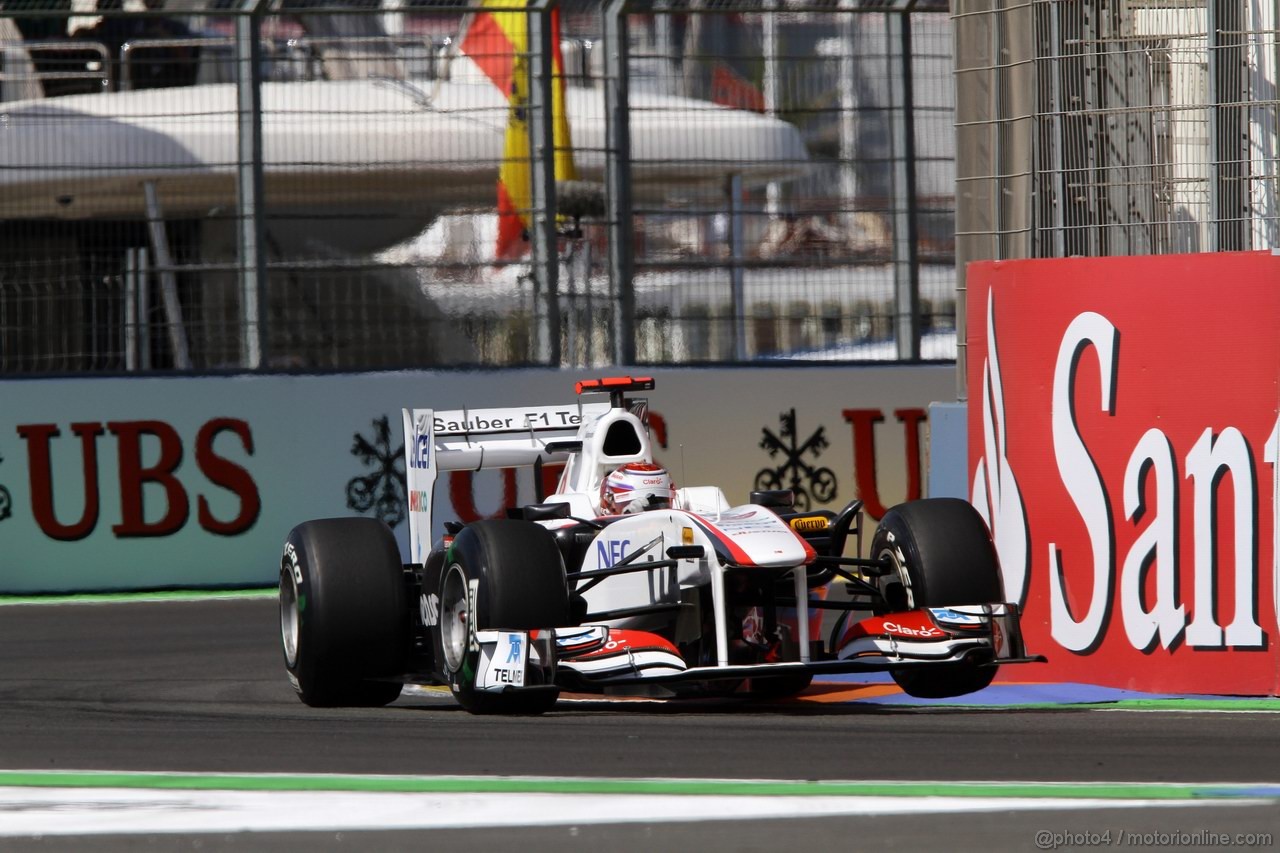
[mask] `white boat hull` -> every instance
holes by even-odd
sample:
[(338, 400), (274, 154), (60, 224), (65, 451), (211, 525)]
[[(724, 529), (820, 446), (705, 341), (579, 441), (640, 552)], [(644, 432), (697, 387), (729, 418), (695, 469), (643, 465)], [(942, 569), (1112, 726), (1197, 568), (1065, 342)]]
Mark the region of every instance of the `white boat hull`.
[[(506, 127), (505, 101), (493, 86), (445, 82), (437, 85), (370, 80), (264, 83), (262, 89), (265, 194), (271, 217), (338, 220), (343, 227), (327, 229), (361, 251), (394, 244), (448, 210), (492, 208)], [(11, 220), (146, 219), (144, 185), (154, 183), (162, 214), (166, 219), (229, 216), (235, 211), (238, 151), (234, 85), (213, 85), (11, 102), (0, 108), (0, 218)], [(737, 172), (751, 185), (798, 176), (806, 169), (807, 153), (797, 130), (785, 122), (698, 101), (641, 93), (632, 97), (633, 180), (637, 197), (655, 199), (673, 194), (722, 193), (726, 176)], [(571, 87), (566, 99), (580, 178), (603, 181), (606, 139), (602, 92)]]

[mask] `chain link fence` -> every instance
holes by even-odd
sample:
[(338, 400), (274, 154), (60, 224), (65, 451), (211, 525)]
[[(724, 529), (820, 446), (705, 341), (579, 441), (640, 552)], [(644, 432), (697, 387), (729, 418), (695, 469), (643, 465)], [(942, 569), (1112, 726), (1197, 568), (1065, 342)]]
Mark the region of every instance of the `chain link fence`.
[[(953, 16), (957, 48), (957, 232), (958, 290), (963, 293), (964, 264), (979, 259), (1160, 254), (1186, 252), (1280, 249), (1280, 98), (1277, 94), (1277, 69), (1280, 64), (1280, 0), (956, 0)], [(964, 378), (963, 325), (961, 321), (959, 380)]]
[[(712, 363), (790, 359), (857, 361), (955, 357), (955, 249), (952, 22), (942, 3), (634, 2), (493, 3), (294, 0), (3, 0), (0, 4), (0, 374), (195, 370), (323, 370), (525, 364)], [(499, 252), (498, 182), (503, 164), (515, 158), (534, 176), (517, 245)], [(569, 126), (574, 174), (553, 166), (553, 137), (537, 135), (561, 108)], [(505, 48), (469, 37), (495, 11), (517, 32)], [(493, 61), (509, 67), (514, 94), (493, 84)]]
[(962, 261), (987, 258), (1094, 256), (1280, 248), (1280, 160), (1277, 153), (1280, 113), (1277, 91), (1279, 4), (1276, 0), (1091, 0), (1087, 2), (960, 0), (956, 4), (959, 196), (958, 233)]

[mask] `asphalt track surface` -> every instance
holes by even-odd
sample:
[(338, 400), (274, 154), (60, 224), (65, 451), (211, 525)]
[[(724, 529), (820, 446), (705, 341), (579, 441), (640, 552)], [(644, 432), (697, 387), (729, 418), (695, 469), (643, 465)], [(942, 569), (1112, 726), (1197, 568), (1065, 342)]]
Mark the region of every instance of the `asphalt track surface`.
[(4, 834), (4, 823), (31, 805), (0, 792), (0, 850), (506, 850), (708, 850), (848, 849), (1047, 850), (1037, 833), (1050, 832), (1055, 849), (1090, 849), (1106, 830), (1120, 833), (1112, 849), (1224, 849), (1208, 833), (1279, 833), (1280, 715), (1266, 712), (1127, 712), (1086, 709), (929, 709), (849, 703), (678, 703), (563, 701), (545, 717), (474, 717), (443, 696), (417, 693), (377, 710), (309, 709), (298, 702), (283, 674), (274, 600), (252, 600), (0, 606), (0, 772), (58, 770), (513, 777), (830, 780), (899, 780), (931, 783), (1232, 783), (1265, 791), (1258, 799), (1130, 806), (1118, 800), (1105, 808), (972, 811), (782, 819), (665, 822), (661, 817), (628, 823), (455, 829), (61, 836)]

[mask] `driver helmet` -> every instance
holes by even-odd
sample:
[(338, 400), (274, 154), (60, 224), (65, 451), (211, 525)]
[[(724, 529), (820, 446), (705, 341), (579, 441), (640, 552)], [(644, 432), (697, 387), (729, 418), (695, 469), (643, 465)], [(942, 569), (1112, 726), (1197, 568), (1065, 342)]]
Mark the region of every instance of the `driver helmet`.
[(675, 497), (675, 486), (668, 472), (661, 465), (645, 462), (632, 462), (621, 466), (609, 474), (602, 483), (600, 501), (603, 514), (617, 515), (641, 512), (650, 509), (663, 509), (672, 507)]

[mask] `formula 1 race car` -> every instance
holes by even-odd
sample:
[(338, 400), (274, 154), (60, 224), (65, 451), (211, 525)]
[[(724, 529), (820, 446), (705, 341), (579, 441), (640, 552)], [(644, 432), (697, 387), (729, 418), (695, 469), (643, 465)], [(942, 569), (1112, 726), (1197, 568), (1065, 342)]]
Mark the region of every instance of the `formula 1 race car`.
[[(313, 706), (377, 706), (396, 700), (404, 684), (446, 684), (463, 707), (477, 713), (540, 713), (552, 708), (561, 691), (676, 697), (733, 694), (777, 698), (802, 692), (816, 674), (885, 671), (910, 695), (943, 698), (970, 693), (989, 685), (999, 665), (1037, 661), (1024, 652), (1016, 605), (1004, 602), (996, 553), (984, 522), (971, 506), (957, 499), (928, 499), (901, 504), (884, 515), (863, 558), (861, 501), (854, 500), (840, 511), (795, 512), (789, 490), (755, 491), (746, 505), (732, 506), (714, 485), (676, 488), (652, 456), (645, 401), (627, 395), (654, 387), (653, 379), (623, 377), (578, 382), (579, 402), (567, 405), (449, 411), (403, 410), (411, 560), (404, 565), (393, 532), (380, 520), (354, 517), (308, 521), (291, 530), (285, 545), (280, 576), (281, 633), (288, 677), (303, 702)], [(444, 537), (431, 545), (433, 489), (439, 472), (532, 466), (539, 470), (547, 463), (564, 463), (556, 491), (531, 505), (511, 508), (506, 519), (444, 524)], [(833, 624), (826, 639), (820, 632), (827, 611)], [(856, 556), (843, 556), (851, 537)], [(847, 596), (827, 596), (841, 585)]]

